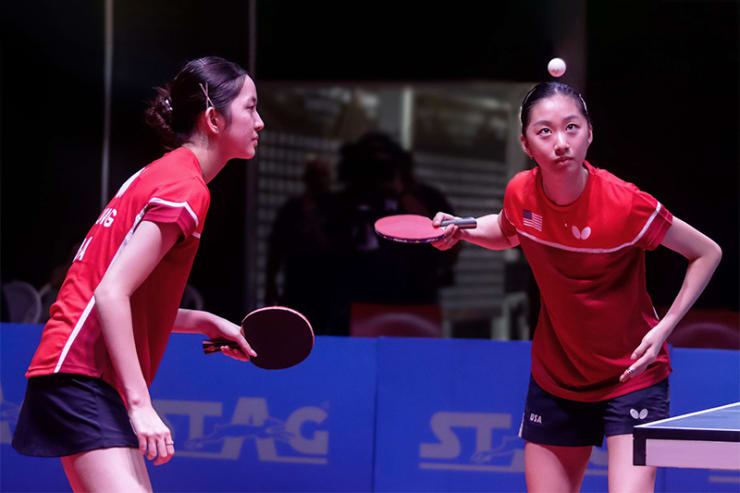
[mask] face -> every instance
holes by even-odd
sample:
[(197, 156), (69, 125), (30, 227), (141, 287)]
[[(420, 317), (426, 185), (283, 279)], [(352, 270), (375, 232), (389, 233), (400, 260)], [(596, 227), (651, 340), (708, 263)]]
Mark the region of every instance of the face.
[(230, 116), (222, 134), (222, 143), (225, 154), (231, 158), (251, 159), (255, 155), (258, 142), (258, 132), (264, 128), (264, 124), (256, 109), (257, 101), (256, 87), (250, 77), (246, 76), (243, 86), (239, 94), (230, 104)]
[(530, 110), (530, 118), (529, 123), (521, 140), (523, 149), (528, 156), (537, 162), (543, 171), (561, 172), (577, 170), (581, 168), (586, 156), (587, 151), (592, 139), (592, 129), (576, 103), (571, 97), (556, 94), (550, 97), (541, 99)]

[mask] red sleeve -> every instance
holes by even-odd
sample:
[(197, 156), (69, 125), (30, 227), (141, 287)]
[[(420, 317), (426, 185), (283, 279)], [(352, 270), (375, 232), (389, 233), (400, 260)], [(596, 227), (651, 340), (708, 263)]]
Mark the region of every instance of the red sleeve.
[(155, 194), (150, 200), (143, 219), (158, 223), (175, 223), (180, 229), (184, 237), (201, 233), (207, 212), (209, 203), (209, 194), (208, 189), (195, 181), (184, 181), (165, 185), (158, 189)]
[(633, 214), (639, 217), (646, 218), (644, 230), (637, 244), (637, 246), (647, 250), (653, 250), (659, 246), (672, 223), (673, 216), (664, 206), (648, 193), (640, 191), (634, 196), (633, 207)]
[(503, 206), (500, 215), (500, 222), (503, 233), (508, 237), (511, 237), (517, 235), (515, 220), (521, 213), (520, 211), (517, 216), (516, 210), (520, 210), (522, 207), (517, 207), (518, 197), (517, 191), (521, 176), (518, 174), (507, 184), (504, 195)]
[(503, 233), (508, 237), (516, 236), (517, 232), (515, 227), (508, 218), (506, 211), (506, 207), (500, 212), (500, 223)]

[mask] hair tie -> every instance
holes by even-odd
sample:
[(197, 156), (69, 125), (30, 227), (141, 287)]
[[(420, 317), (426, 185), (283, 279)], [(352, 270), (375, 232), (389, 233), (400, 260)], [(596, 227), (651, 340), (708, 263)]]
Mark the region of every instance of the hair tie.
[(165, 97), (164, 99), (164, 103), (166, 111), (171, 113), (173, 109), (172, 108), (171, 101), (169, 97)]

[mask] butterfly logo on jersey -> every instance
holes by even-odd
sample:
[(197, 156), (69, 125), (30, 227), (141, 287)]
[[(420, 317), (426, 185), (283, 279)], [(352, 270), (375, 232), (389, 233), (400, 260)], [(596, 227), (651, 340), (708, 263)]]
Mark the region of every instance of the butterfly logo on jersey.
[(632, 408), (631, 410), (630, 408), (630, 414), (633, 419), (638, 419), (643, 420), (647, 417), (648, 413), (648, 409), (642, 409), (639, 413), (636, 409)]
[(573, 235), (576, 239), (585, 240), (591, 235), (591, 228), (587, 226), (582, 229), (584, 230), (579, 230), (579, 228), (574, 225), (573, 225), (571, 229)]

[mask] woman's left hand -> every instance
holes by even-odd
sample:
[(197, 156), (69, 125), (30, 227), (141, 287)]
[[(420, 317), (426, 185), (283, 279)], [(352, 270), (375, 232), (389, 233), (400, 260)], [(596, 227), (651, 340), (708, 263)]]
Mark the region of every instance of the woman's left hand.
[(220, 347), (221, 352), (225, 355), (241, 361), (249, 361), (250, 357), (257, 357), (256, 352), (250, 347), (243, 334), (240, 326), (233, 323), (221, 317), (215, 316), (213, 318), (214, 329), (209, 335), (213, 338), (222, 338), (237, 342), (241, 349), (236, 349), (226, 345)]
[(666, 338), (659, 323), (649, 331), (643, 338), (639, 346), (632, 352), (631, 359), (634, 361), (623, 373), (618, 380), (623, 383), (628, 381), (644, 372), (650, 364), (655, 361), (659, 353)]
[(200, 310), (192, 310), (180, 308), (177, 314), (174, 331), (182, 333), (199, 333), (203, 334), (211, 339), (217, 339), (221, 338), (237, 342), (240, 348), (236, 349), (226, 346), (221, 346), (220, 349), (222, 353), (228, 356), (241, 361), (247, 361), (252, 357), (257, 357), (256, 353), (250, 346), (245, 339), (240, 326), (231, 322), (228, 320), (212, 313)]

